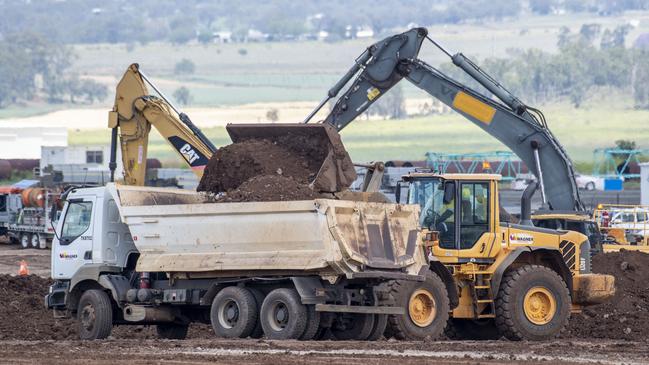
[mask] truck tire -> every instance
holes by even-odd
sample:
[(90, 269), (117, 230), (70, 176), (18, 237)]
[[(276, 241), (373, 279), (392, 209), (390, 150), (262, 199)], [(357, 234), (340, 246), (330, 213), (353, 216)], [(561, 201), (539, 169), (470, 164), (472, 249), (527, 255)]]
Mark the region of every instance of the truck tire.
[(476, 340), (480, 341), (485, 340), (497, 340), (502, 337), (497, 328), (493, 319), (478, 320), (466, 319), (460, 319), (450, 318), (444, 332), (447, 337), (452, 340)]
[(223, 289), (216, 295), (212, 303), (210, 314), (211, 323), (214, 331), (218, 337), (229, 338), (245, 338), (251, 335), (257, 322), (259, 317), (259, 313), (256, 301), (253, 295), (248, 289), (234, 286), (230, 286)]
[(25, 233), (22, 233), (20, 237), (20, 242), (21, 248), (25, 249), (29, 248), (31, 243), (31, 239), (29, 235)]
[(38, 234), (35, 233), (31, 235), (30, 240), (31, 248), (38, 249), (40, 248), (40, 242)]
[(372, 330), (369, 335), (367, 339), (369, 341), (376, 341), (383, 337), (385, 331), (387, 326), (388, 320), (388, 315), (382, 314), (375, 314), (374, 325)]
[[(264, 294), (261, 290), (254, 288), (248, 288), (253, 295), (255, 299), (257, 306), (259, 312), (264, 300)], [(256, 339), (263, 337), (263, 329), (261, 326), (260, 315), (258, 312), (258, 318), (256, 322), (255, 327), (249, 337)]]
[(549, 268), (538, 265), (526, 265), (509, 271), (502, 280), (496, 300), (496, 314), (495, 323), (500, 333), (509, 340), (545, 340), (554, 338), (563, 330), (569, 319), (571, 307), (571, 297), (565, 282), (558, 274)]
[(113, 308), (107, 293), (102, 290), (92, 289), (84, 292), (79, 301), (77, 312), (77, 319), (79, 326), (79, 335), (81, 340), (91, 340), (104, 339), (108, 337), (112, 330)]
[(317, 333), (320, 326), (320, 312), (315, 311), (315, 305), (307, 305), (307, 321), (305, 330), (303, 334), (299, 338), (299, 340), (305, 341), (313, 339)]
[(396, 339), (405, 340), (437, 339), (443, 332), (447, 322), (450, 308), (448, 295), (446, 287), (438, 275), (431, 271), (427, 271), (425, 282), (392, 281), (391, 286), (391, 293), (395, 299), (397, 305), (406, 308), (406, 315), (388, 315), (388, 330)]
[(371, 333), (374, 327), (375, 315), (371, 314), (351, 313), (343, 313), (338, 317), (337, 322), (331, 329), (333, 336), (338, 340), (344, 341), (353, 340), (367, 340)]
[(185, 339), (187, 335), (188, 331), (189, 325), (185, 324), (179, 324), (170, 323), (166, 324), (159, 324), (155, 327), (159, 338), (164, 339), (171, 339), (178, 340)]
[(270, 292), (264, 300), (260, 313), (261, 323), (264, 333), (268, 339), (275, 340), (298, 339), (305, 331), (307, 324), (307, 307), (301, 303), (300, 297), (296, 290), (287, 288), (278, 288)]

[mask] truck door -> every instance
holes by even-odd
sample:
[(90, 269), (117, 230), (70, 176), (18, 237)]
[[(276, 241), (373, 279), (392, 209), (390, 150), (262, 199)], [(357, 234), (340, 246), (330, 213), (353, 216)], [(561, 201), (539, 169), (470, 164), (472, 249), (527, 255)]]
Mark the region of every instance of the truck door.
[(93, 232), (93, 219), (96, 206), (95, 201), (95, 197), (82, 197), (68, 200), (65, 208), (60, 217), (57, 229), (59, 239), (55, 239), (53, 243), (52, 268), (52, 275), (54, 279), (70, 279), (74, 274), (84, 263), (92, 261)]

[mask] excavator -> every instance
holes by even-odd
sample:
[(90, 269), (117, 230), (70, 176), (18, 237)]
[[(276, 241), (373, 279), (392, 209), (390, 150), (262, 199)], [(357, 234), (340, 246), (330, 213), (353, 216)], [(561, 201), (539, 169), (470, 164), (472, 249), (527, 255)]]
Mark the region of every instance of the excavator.
[[(111, 151), (109, 165), (111, 181), (115, 181), (117, 150), (119, 144), (123, 165), (123, 184), (141, 186), (145, 185), (145, 179), (149, 134), (153, 126), (188, 165), (200, 180), (210, 159), (217, 149), (198, 127), (191, 120), (188, 115), (180, 111), (146, 75), (137, 64), (130, 64), (117, 86), (114, 107), (109, 113), (108, 126), (111, 130)], [(333, 127), (326, 125), (307, 125), (283, 123), (267, 125), (261, 124), (228, 124), (225, 129), (233, 142), (256, 138), (261, 138), (281, 144), (292, 138), (303, 138), (318, 146), (326, 146), (328, 151), (320, 169), (311, 183), (316, 190), (327, 192), (337, 192), (356, 178), (356, 173), (346, 153), (338, 135)], [(158, 96), (150, 94), (147, 85), (156, 92)]]
[[(595, 275), (590, 272), (591, 245), (587, 236), (579, 232), (548, 229), (534, 226), (531, 219), (530, 199), (536, 190), (540, 190), (543, 211), (552, 212), (569, 212), (576, 215), (585, 212), (576, 183), (573, 164), (565, 150), (549, 129), (542, 111), (525, 104), (463, 54), (452, 54), (431, 38), (425, 28), (416, 28), (384, 39), (368, 47), (302, 123), (309, 123), (323, 106), (345, 89), (321, 124), (331, 124), (340, 131), (366, 110), (392, 87), (404, 79), (436, 98), (507, 146), (532, 169), (539, 181), (529, 185), (522, 197), (520, 224), (504, 221), (499, 214), (498, 175), (417, 173), (404, 176), (403, 181), (409, 185), (406, 203), (421, 205), (421, 228), (430, 230), (430, 255), (439, 261), (431, 261), (431, 271), (445, 283), (452, 310), (447, 324), (437, 320), (436, 304), (446, 300), (422, 284), (403, 284), (396, 296), (409, 311), (405, 316), (391, 315), (389, 330), (398, 338), (410, 339), (419, 337), (423, 329), (436, 333), (430, 326), (446, 326), (445, 332), (450, 338), (493, 339), (503, 336), (512, 340), (543, 340), (556, 336), (565, 325), (571, 312), (579, 312), (583, 306), (603, 302), (614, 294), (614, 278), (609, 275)], [(487, 91), (482, 92), (456, 81), (417, 57), (424, 41), (429, 41), (451, 59), (453, 63)], [(397, 189), (397, 201), (401, 202), (401, 185)]]

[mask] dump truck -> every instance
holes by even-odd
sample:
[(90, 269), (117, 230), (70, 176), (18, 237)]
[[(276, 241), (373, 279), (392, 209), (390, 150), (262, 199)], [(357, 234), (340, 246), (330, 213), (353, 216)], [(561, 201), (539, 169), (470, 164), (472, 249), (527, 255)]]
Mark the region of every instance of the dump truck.
[[(154, 325), (162, 338), (184, 338), (191, 322), (211, 323), (216, 335), (229, 338), (265, 336), (270, 339), (314, 339), (327, 330), (340, 339), (376, 339), (382, 337), (389, 314), (404, 314), (406, 309), (398, 305), (389, 286), (392, 281), (424, 281), (428, 266), (418, 225), (418, 206), (325, 199), (302, 201), (230, 203), (209, 203), (207, 195), (177, 189), (128, 186), (110, 183), (104, 187), (72, 189), (65, 196), (65, 205), (57, 225), (52, 264), (53, 283), (45, 301), (56, 317), (73, 317), (77, 319), (80, 339), (101, 339), (109, 336), (114, 325), (134, 324)], [(438, 310), (448, 312), (448, 302), (439, 301)]]

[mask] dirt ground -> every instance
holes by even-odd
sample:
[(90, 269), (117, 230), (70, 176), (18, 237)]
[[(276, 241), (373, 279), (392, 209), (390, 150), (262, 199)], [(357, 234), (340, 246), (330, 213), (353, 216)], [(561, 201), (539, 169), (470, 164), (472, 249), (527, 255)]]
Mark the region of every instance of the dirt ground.
[(649, 357), (649, 348), (636, 343), (612, 341), (587, 341), (515, 342), (498, 341), (480, 342), (467, 341), (415, 342), (381, 341), (375, 342), (334, 342), (330, 341), (312, 342), (252, 340), (216, 340), (173, 340), (108, 340), (92, 342), (68, 341), (0, 341), (0, 362), (11, 364), (102, 364), (127, 363), (150, 364), (168, 363), (179, 364), (205, 364), (209, 363), (228, 364), (358, 364), (391, 365), (398, 363), (402, 365), (419, 364), (573, 364), (588, 363), (611, 364), (646, 364)]
[[(191, 326), (188, 340), (180, 341), (158, 340), (153, 327), (118, 326), (108, 340), (91, 342), (76, 341), (76, 323), (71, 320), (54, 320), (44, 307), (43, 300), (49, 281), (49, 250), (21, 250), (17, 246), (0, 243), (0, 295), (8, 299), (0, 312), (0, 363), (39, 364), (113, 364), (116, 359), (130, 363), (155, 364), (161, 363), (190, 364), (218, 363), (223, 364), (332, 364), (369, 363), (377, 365), (400, 363), (404, 365), (424, 363), (457, 364), (478, 364), (543, 363), (561, 364), (584, 363), (617, 364), (638, 364), (649, 363), (649, 349), (644, 334), (649, 317), (646, 301), (649, 296), (649, 279), (645, 277), (648, 267), (649, 255), (625, 252), (594, 257), (594, 271), (615, 273), (618, 283), (618, 294), (610, 303), (589, 308), (583, 314), (573, 315), (569, 326), (560, 339), (545, 342), (475, 341), (437, 341), (405, 342), (384, 339), (376, 342), (342, 342), (326, 341), (314, 342), (213, 339), (210, 325), (200, 324)], [(11, 277), (5, 274), (16, 274), (21, 259), (27, 260), (33, 275), (22, 278)]]

